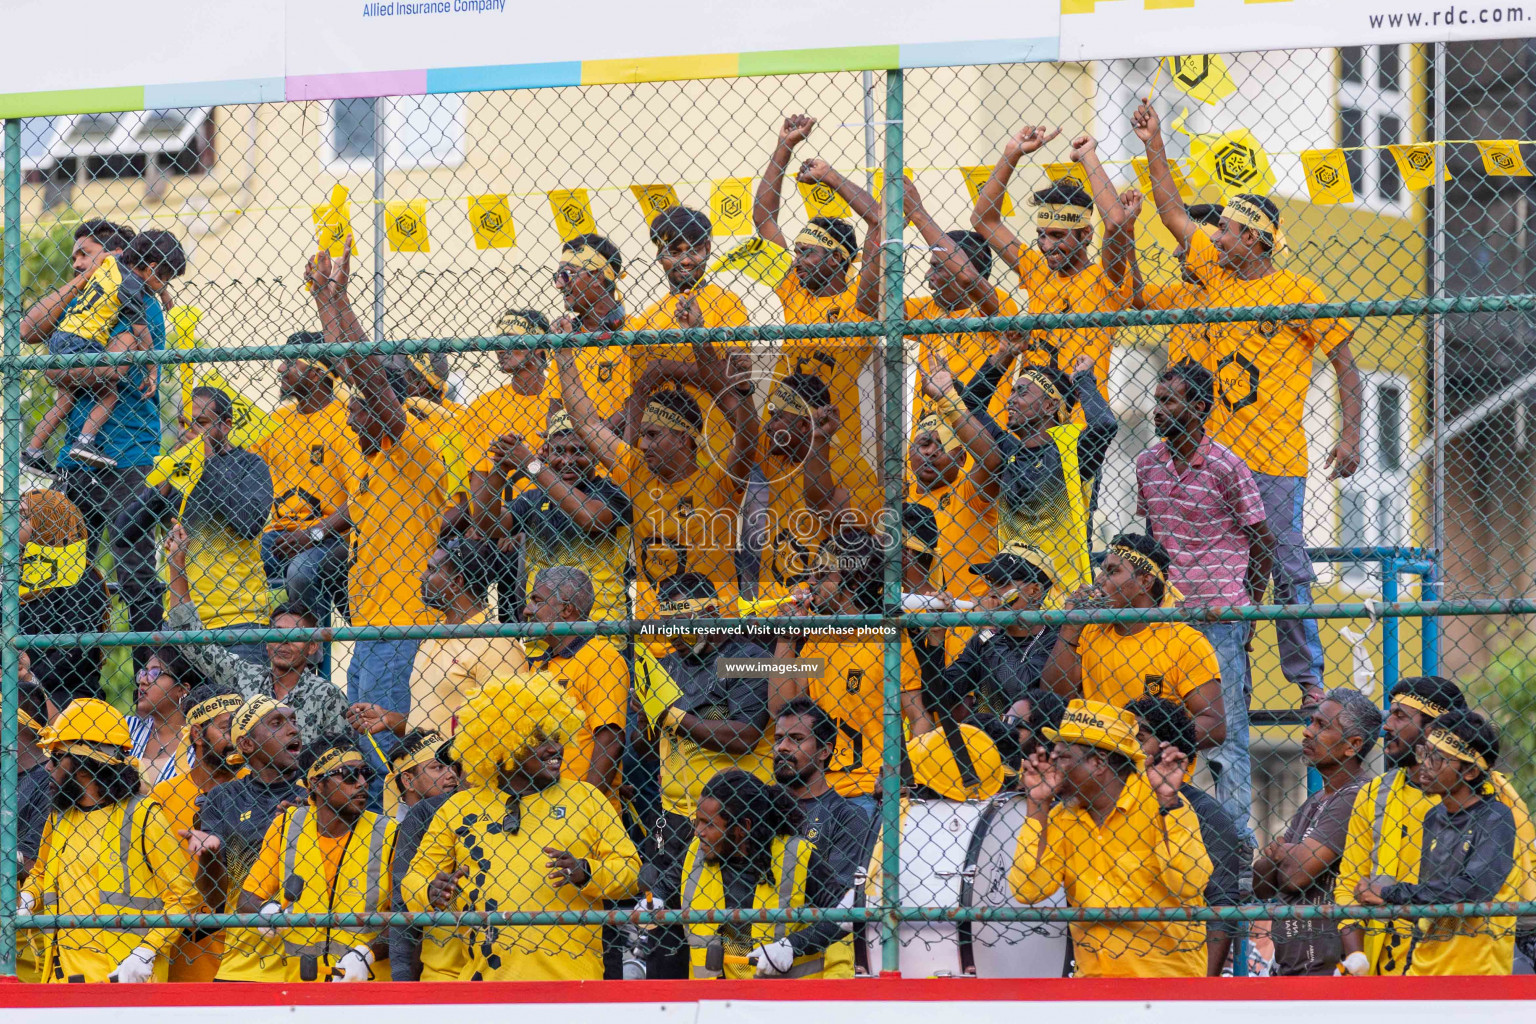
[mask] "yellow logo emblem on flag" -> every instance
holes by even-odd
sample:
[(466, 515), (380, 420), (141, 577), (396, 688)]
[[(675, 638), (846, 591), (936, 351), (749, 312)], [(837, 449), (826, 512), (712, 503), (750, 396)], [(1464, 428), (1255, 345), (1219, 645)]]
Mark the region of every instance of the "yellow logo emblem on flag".
[[(329, 202), (312, 207), (312, 217), (315, 229), (318, 250), (326, 252), (334, 258), (339, 258), (344, 254), (345, 240), (352, 232), (348, 202), (349, 190), (340, 184), (333, 186)], [(352, 249), (355, 255), (357, 249), (354, 235)]]
[(477, 250), (494, 248), (514, 248), (516, 243), (515, 226), (509, 209), (508, 196), (504, 194), (471, 195), (467, 199), (467, 210)]
[(679, 198), (673, 186), (669, 184), (652, 184), (644, 185), (637, 184), (629, 186), (648, 224), (656, 215), (679, 205)]
[[(1411, 191), (1418, 191), (1431, 186), (1434, 182), (1436, 158), (1434, 145), (1414, 143), (1416, 144), (1391, 145), (1389, 149), (1395, 160), (1405, 187)], [(1444, 172), (1444, 181), (1450, 181), (1451, 177), (1448, 168)]]
[(1312, 202), (1316, 204), (1328, 204), (1351, 203), (1355, 199), (1344, 151), (1336, 149), (1306, 150), (1301, 152), (1300, 157), (1306, 176), (1307, 185)]
[(737, 246), (714, 262), (710, 269), (711, 275), (723, 269), (739, 272), (772, 288), (776, 288), (785, 278), (792, 266), (793, 258), (788, 251), (759, 237), (754, 237)]
[(385, 206), (385, 228), (390, 250), (397, 252), (430, 252), (430, 244), (426, 224), (426, 199), (407, 201), (388, 201)]
[(798, 186), (804, 202), (808, 219), (819, 217), (844, 218), (851, 216), (851, 211), (847, 203), (835, 190), (825, 183), (810, 184), (799, 181)]
[(589, 193), (583, 188), (565, 190), (554, 190), (547, 193), (550, 207), (562, 241), (569, 241), (583, 234), (596, 233), (596, 226), (591, 207)]
[(712, 218), (712, 234), (716, 236), (734, 236), (753, 233), (750, 214), (752, 178), (732, 177), (712, 181), (710, 203)]
[(1193, 98), (1208, 105), (1213, 105), (1236, 91), (1236, 86), (1231, 78), (1224, 61), (1217, 55), (1192, 55), (1165, 58), (1171, 77), (1177, 86)]
[(1074, 162), (1065, 162), (1061, 163), (1047, 163), (1043, 165), (1049, 179), (1053, 183), (1063, 181), (1071, 181), (1092, 195), (1092, 188), (1086, 173), (1082, 165)]
[[(978, 202), (981, 189), (989, 178), (993, 169), (991, 166), (962, 166), (960, 169), (973, 207)], [(1010, 196), (1005, 192), (1002, 198), (1000, 215), (1007, 217), (1015, 215), (1015, 210)]]
[(1477, 145), (1481, 155), (1485, 172), (1491, 176), (1531, 176), (1523, 160), (1519, 140), (1478, 140)]

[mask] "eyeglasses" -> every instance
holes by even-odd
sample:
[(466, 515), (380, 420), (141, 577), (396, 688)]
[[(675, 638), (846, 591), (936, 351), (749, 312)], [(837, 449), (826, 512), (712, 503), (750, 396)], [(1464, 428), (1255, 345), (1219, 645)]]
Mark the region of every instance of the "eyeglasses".
[(160, 667), (146, 666), (138, 670), (135, 678), (141, 680), (148, 682), (153, 682), (166, 674), (165, 670)]

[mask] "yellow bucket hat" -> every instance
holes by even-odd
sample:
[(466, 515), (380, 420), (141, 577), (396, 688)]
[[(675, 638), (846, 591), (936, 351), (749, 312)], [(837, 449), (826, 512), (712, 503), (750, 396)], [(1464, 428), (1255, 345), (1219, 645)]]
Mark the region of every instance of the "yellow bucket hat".
[(1085, 745), (1126, 756), (1133, 761), (1138, 771), (1144, 770), (1145, 756), (1137, 739), (1139, 721), (1132, 712), (1099, 701), (1071, 700), (1057, 729), (1044, 728), (1041, 733), (1050, 741)]

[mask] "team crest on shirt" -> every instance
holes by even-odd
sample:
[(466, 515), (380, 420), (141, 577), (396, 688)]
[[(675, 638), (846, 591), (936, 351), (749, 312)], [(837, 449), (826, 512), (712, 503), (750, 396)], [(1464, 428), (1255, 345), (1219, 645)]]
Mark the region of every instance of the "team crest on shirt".
[(846, 691), (851, 694), (859, 692), (863, 683), (865, 672), (862, 670), (850, 670), (846, 673), (845, 682)]
[(312, 465), (319, 466), (324, 464), (325, 449), (323, 445), (317, 444), (310, 447), (310, 460)]
[(1256, 323), (1256, 328), (1259, 334), (1267, 339), (1272, 338), (1276, 335), (1282, 326), (1280, 322), (1275, 320), (1263, 320)]
[(1144, 681), (1145, 691), (1148, 696), (1157, 697), (1161, 697), (1163, 692), (1165, 679), (1164, 675), (1159, 674), (1155, 675), (1147, 675)]
[(567, 810), (565, 806), (561, 805), (551, 809), (550, 814), (551, 819), (562, 820), (566, 818)]
[(813, 825), (812, 827), (807, 830), (806, 837), (809, 841), (814, 841), (818, 838), (819, 832), (819, 828)]

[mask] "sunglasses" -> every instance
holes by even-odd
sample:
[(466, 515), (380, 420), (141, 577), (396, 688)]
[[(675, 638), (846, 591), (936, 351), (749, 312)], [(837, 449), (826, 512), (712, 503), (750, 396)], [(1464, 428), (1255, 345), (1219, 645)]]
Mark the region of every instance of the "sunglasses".
[(345, 784), (357, 784), (366, 781), (367, 777), (366, 769), (360, 767), (348, 766), (328, 773), (320, 778), (325, 779), (336, 779)]

